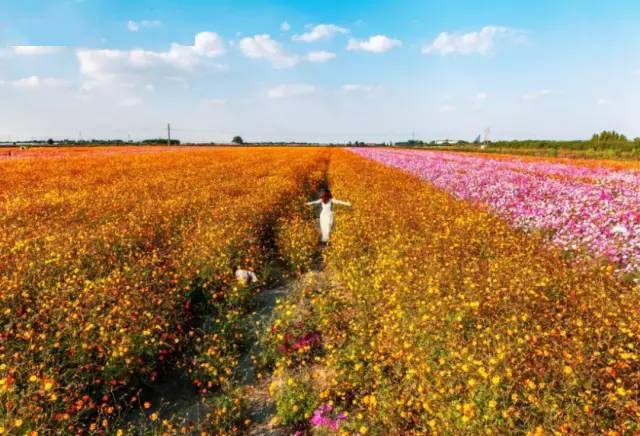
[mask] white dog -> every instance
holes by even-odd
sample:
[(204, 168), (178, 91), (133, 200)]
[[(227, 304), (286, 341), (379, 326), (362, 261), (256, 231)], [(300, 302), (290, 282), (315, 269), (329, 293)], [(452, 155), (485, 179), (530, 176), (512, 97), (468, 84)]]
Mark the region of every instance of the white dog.
[(237, 269), (235, 273), (236, 280), (240, 283), (244, 285), (245, 285), (258, 282), (258, 279), (256, 275), (253, 271), (241, 269)]

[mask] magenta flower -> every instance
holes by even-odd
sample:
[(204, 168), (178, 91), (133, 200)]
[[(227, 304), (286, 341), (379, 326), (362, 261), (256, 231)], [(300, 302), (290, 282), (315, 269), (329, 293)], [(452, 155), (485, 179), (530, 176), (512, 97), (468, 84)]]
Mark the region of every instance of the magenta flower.
[(548, 231), (552, 242), (565, 249), (572, 250), (580, 249), (597, 257), (602, 256), (620, 265), (622, 270), (636, 273), (640, 268), (640, 172), (631, 170), (620, 170), (603, 167), (584, 167), (557, 162), (543, 161), (527, 161), (513, 157), (500, 159), (474, 155), (434, 151), (372, 149), (358, 149), (351, 150), (362, 156), (415, 174), (441, 189), (459, 198), (484, 204), (515, 226), (525, 229), (542, 229)]
[(333, 410), (333, 406), (328, 404), (319, 407), (315, 410), (313, 415), (310, 421), (311, 425), (315, 427), (324, 427), (329, 428), (333, 430), (338, 430), (341, 421), (346, 420), (346, 415), (342, 413), (338, 414), (335, 418), (331, 417), (330, 415)]

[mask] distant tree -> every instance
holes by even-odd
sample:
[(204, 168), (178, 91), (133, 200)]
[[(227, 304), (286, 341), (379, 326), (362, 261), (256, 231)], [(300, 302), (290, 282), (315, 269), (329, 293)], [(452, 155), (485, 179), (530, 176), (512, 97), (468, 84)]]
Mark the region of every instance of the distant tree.
[(239, 145), (244, 144), (244, 142), (241, 136), (236, 136), (232, 139), (232, 143), (235, 144)]
[[(163, 138), (153, 138), (151, 139), (145, 139), (140, 142), (143, 144), (158, 144), (163, 145), (167, 144), (167, 139)], [(100, 141), (92, 140), (92, 142), (101, 143), (106, 143), (110, 144), (117, 143), (122, 143), (123, 141), (122, 140)], [(180, 145), (181, 141), (177, 139), (171, 139), (170, 144), (173, 145)]]
[(625, 135), (615, 132), (617, 131), (603, 131), (598, 134), (593, 134), (591, 141), (594, 142), (629, 142)]
[(54, 144), (54, 140), (50, 138), (47, 140), (47, 144), (49, 145), (53, 145)]

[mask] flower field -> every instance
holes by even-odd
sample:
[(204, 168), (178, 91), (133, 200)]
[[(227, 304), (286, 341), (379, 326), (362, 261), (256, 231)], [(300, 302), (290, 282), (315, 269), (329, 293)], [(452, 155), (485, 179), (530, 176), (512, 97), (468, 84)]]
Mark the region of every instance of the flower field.
[(552, 241), (565, 249), (574, 250), (584, 249), (597, 256), (601, 256), (618, 263), (625, 271), (634, 272), (640, 269), (640, 168), (628, 169), (615, 169), (600, 165), (580, 166), (541, 160), (527, 161), (519, 159), (498, 159), (443, 152), (398, 151), (355, 149), (358, 154), (413, 173), (459, 198), (481, 202), (488, 205), (517, 227), (539, 229), (550, 232)]
[[(275, 262), (294, 277), (289, 293), (280, 299), (259, 340), (260, 377), (266, 377), (275, 412), (270, 424), (285, 434), (633, 434), (640, 431), (640, 288), (622, 270), (635, 277), (638, 264), (638, 174), (631, 163), (618, 166), (381, 149), (257, 148), (167, 148), (136, 150), (122, 149), (122, 153), (101, 149), (59, 153), (49, 160), (46, 152), (1, 161), (0, 234), (0, 433), (117, 433), (127, 409), (142, 408), (152, 433), (165, 434), (198, 431), (226, 434), (243, 433), (250, 424), (242, 407), (244, 391), (235, 386), (245, 333), (244, 323), (258, 289), (235, 283), (235, 268), (251, 269), (266, 281)], [(140, 387), (177, 369), (187, 373), (202, 396), (234, 392), (216, 399), (206, 427), (188, 428), (161, 418), (139, 396)], [(331, 242), (320, 254), (312, 209), (303, 206), (326, 180), (337, 198), (352, 202), (353, 209), (338, 209)]]
[[(302, 202), (319, 165), (321, 152), (200, 150), (162, 152), (90, 154), (57, 159), (28, 159), (0, 162), (3, 184), (0, 193), (0, 332), (0, 428), (12, 432), (60, 430), (90, 432), (109, 431), (111, 418), (119, 416), (123, 402), (136, 402), (132, 395), (141, 380), (154, 380), (164, 365), (173, 366), (186, 347), (194, 347), (201, 352), (191, 363), (202, 391), (224, 384), (237, 362), (237, 350), (231, 333), (241, 310), (233, 303), (240, 298), (232, 280), (235, 267), (261, 270), (272, 247), (266, 246), (270, 223), (281, 218), (291, 203)], [(204, 337), (192, 327), (204, 305), (215, 315), (216, 329)]]
[[(301, 341), (301, 330), (318, 333), (323, 342), (312, 347), (299, 346), (299, 356), (283, 351), (277, 365), (273, 393), (281, 402), (281, 420), (292, 421), (291, 398), (315, 398), (314, 404), (304, 410), (312, 428), (325, 431), (335, 428), (353, 434), (489, 433), (632, 434), (639, 429), (640, 340), (640, 290), (615, 273), (615, 264), (574, 261), (540, 234), (524, 234), (476, 203), (461, 201), (409, 175), (342, 152), (332, 159), (328, 176), (336, 194), (353, 202), (353, 211), (340, 215), (331, 247), (324, 253), (331, 284), (309, 283), (281, 304), (272, 340), (283, 339), (283, 331)], [(367, 152), (381, 161), (386, 153)]]

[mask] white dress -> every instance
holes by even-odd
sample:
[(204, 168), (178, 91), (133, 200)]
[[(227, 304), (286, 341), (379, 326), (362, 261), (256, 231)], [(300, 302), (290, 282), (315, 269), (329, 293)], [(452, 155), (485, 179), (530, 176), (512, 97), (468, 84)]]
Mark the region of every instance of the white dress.
[(320, 215), (320, 227), (322, 239), (322, 242), (328, 242), (329, 240), (334, 221), (333, 209), (333, 204), (348, 206), (352, 206), (349, 202), (339, 201), (341, 200), (332, 199), (325, 203), (320, 199), (318, 200), (306, 203), (308, 205), (315, 205), (320, 204), (322, 209)]

